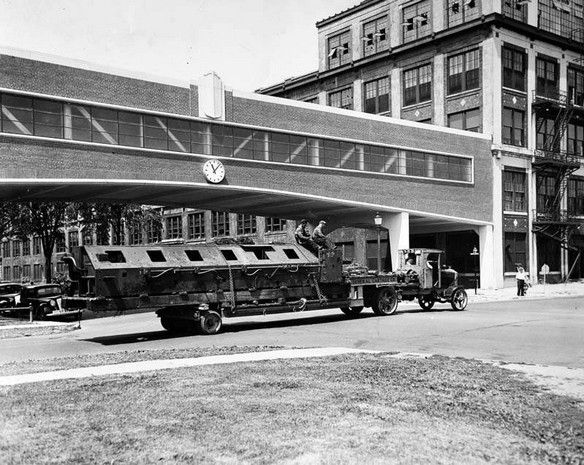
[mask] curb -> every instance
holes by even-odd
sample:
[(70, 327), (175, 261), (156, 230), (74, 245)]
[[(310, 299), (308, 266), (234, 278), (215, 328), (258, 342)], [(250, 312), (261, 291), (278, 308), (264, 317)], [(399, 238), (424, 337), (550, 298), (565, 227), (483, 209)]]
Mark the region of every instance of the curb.
[(18, 325), (18, 324), (13, 325), (0, 326), (0, 339), (6, 339), (23, 337), (38, 336), (56, 334), (72, 331), (79, 328), (78, 322), (35, 322)]

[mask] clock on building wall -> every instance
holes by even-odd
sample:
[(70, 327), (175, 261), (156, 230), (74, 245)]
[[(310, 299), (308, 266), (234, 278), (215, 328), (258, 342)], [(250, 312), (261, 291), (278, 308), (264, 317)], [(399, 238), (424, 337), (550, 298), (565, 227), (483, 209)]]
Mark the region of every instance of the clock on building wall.
[(207, 181), (215, 184), (220, 183), (224, 179), (225, 175), (225, 168), (221, 161), (217, 159), (212, 159), (205, 162), (203, 166), (203, 173)]

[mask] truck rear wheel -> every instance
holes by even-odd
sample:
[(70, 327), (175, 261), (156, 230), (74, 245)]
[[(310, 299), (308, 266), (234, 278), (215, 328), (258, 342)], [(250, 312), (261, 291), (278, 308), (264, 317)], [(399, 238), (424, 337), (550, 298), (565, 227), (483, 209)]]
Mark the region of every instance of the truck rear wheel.
[(209, 335), (215, 334), (219, 332), (222, 326), (222, 318), (217, 312), (213, 311), (209, 311), (202, 314), (200, 320), (200, 328), (203, 333)]
[(340, 308), (343, 313), (349, 316), (355, 316), (359, 314), (360, 314), (364, 307), (362, 306), (354, 306), (352, 307), (346, 306)]
[(462, 288), (458, 288), (454, 290), (451, 299), (451, 305), (453, 310), (461, 311), (465, 309), (467, 305), (468, 301), (468, 297), (466, 291)]
[(398, 304), (398, 296), (394, 288), (379, 288), (377, 295), (372, 307), (375, 314), (383, 316), (392, 314), (396, 312)]
[(431, 295), (421, 295), (419, 296), (418, 297), (418, 302), (420, 307), (424, 310), (429, 310), (433, 307), (435, 302)]

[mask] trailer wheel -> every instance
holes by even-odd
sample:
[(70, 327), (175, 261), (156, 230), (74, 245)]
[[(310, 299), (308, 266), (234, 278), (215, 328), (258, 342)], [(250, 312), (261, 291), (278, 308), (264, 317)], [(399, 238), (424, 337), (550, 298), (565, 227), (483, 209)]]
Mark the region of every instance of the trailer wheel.
[(398, 296), (394, 288), (380, 288), (378, 291), (377, 296), (373, 304), (373, 310), (375, 314), (383, 316), (392, 314), (396, 312), (398, 304)]
[(462, 288), (458, 288), (454, 290), (451, 299), (451, 305), (453, 310), (461, 311), (465, 309), (467, 305), (468, 301), (468, 297), (466, 291)]
[(343, 313), (349, 316), (356, 316), (361, 313), (364, 307), (362, 306), (354, 306), (352, 307), (346, 306), (340, 308)]
[(39, 306), (34, 313), (34, 319), (39, 321), (45, 319), (48, 312), (48, 307), (43, 305), (44, 306)]
[(209, 335), (215, 334), (219, 332), (222, 326), (222, 318), (217, 312), (209, 311), (202, 314), (200, 320), (200, 328), (203, 333)]
[(418, 302), (420, 307), (424, 310), (431, 310), (434, 305), (435, 301), (432, 297), (431, 295), (422, 295), (418, 296)]

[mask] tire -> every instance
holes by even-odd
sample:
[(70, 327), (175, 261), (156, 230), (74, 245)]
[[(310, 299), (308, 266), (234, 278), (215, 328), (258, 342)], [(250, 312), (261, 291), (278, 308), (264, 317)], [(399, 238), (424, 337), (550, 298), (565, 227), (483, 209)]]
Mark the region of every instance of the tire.
[(222, 318), (217, 312), (213, 311), (209, 311), (202, 314), (199, 322), (202, 333), (208, 335), (217, 334), (220, 330), (222, 326)]
[(398, 297), (397, 293), (394, 288), (380, 288), (377, 293), (375, 300), (373, 303), (373, 310), (376, 315), (385, 316), (393, 314), (396, 312), (398, 304)]
[(39, 306), (34, 312), (34, 319), (38, 321), (46, 320), (45, 319), (48, 312), (45, 310), (49, 310), (44, 306)]
[(451, 305), (453, 310), (460, 311), (464, 311), (468, 303), (468, 297), (466, 291), (462, 288), (458, 288), (454, 290), (454, 291), (451, 297)]
[(431, 295), (421, 295), (419, 296), (418, 297), (418, 303), (422, 310), (426, 310), (427, 311), (432, 309), (434, 305), (435, 301), (432, 297)]
[(361, 313), (364, 307), (362, 306), (356, 306), (352, 307), (346, 306), (340, 308), (343, 313), (348, 316), (356, 316)]

